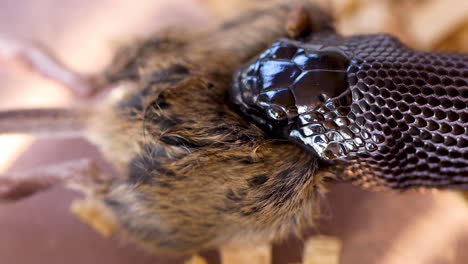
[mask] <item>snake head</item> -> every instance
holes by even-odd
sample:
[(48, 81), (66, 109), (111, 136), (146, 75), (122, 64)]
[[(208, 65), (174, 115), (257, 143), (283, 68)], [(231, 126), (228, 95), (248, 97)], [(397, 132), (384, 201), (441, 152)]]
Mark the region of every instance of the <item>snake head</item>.
[(327, 47), (320, 45), (306, 45), (295, 41), (283, 39), (277, 42), (235, 73), (230, 93), (232, 102), (247, 116), (271, 134), (285, 138), (290, 137), (290, 132), (298, 126), (297, 121), (299, 116), (311, 112), (321, 104), (325, 103), (330, 99), (343, 93), (348, 87), (346, 71), (349, 65), (349, 61), (343, 52), (335, 47)]

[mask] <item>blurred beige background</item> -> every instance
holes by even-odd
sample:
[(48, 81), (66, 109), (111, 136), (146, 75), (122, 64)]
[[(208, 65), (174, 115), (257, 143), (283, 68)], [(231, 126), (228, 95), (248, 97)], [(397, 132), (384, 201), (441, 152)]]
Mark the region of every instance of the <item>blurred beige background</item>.
[[(406, 192), (373, 193), (361, 191), (348, 184), (331, 184), (329, 193), (324, 205), (326, 216), (311, 233), (318, 233), (337, 236), (343, 240), (342, 263), (383, 263), (387, 264), (404, 263), (468, 263), (468, 209), (466, 203), (456, 192), (438, 191), (424, 193)], [(247, 1), (183, 0), (102, 0), (98, 1), (72, 0), (0, 0), (0, 34), (41, 42), (52, 48), (66, 64), (81, 72), (98, 72), (109, 62), (114, 48), (117, 44), (145, 35), (169, 25), (179, 24), (203, 27), (236, 8), (241, 9)], [(116, 238), (104, 239), (69, 213), (68, 206), (76, 194), (60, 189), (55, 189), (16, 203), (0, 204), (0, 264), (73, 263), (181, 263), (181, 260), (162, 258), (148, 254)], [(87, 156), (100, 158), (94, 147), (81, 140), (45, 140), (37, 141), (25, 136), (0, 136), (0, 172), (23, 170), (60, 161)], [(400, 30), (401, 18), (396, 19), (394, 14), (370, 1), (334, 0), (336, 14), (341, 17), (338, 24), (344, 32), (374, 31), (379, 29), (394, 32), (411, 44), (424, 46), (428, 48), (445, 47), (449, 49), (460, 49), (460, 32), (466, 23), (458, 23), (450, 27), (452, 32), (443, 34), (432, 44), (421, 44)], [(71, 94), (50, 82), (24, 72), (9, 71), (0, 73), (0, 110), (29, 107), (68, 106), (78, 101)], [(299, 262), (302, 246), (296, 238), (275, 246), (274, 263)], [(365, 29), (369, 22), (358, 21), (359, 14), (368, 14), (375, 28)], [(208, 252), (210, 263), (218, 263), (216, 252)]]

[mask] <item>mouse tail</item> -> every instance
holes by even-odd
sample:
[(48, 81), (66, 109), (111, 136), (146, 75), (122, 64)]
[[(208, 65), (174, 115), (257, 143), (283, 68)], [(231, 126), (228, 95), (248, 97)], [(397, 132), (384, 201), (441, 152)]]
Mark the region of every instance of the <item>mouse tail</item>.
[(16, 110), (0, 111), (0, 135), (5, 134), (28, 134), (39, 137), (46, 138), (66, 138), (83, 136), (84, 122), (90, 111), (83, 109), (49, 108), (51, 109), (38, 109)]

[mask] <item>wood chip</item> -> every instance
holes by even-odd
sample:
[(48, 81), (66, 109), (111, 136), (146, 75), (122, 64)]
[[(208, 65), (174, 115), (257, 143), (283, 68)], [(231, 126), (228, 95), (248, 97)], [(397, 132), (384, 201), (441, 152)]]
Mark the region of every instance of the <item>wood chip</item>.
[(305, 244), (303, 260), (303, 264), (339, 264), (340, 255), (342, 244), (341, 240), (335, 237), (325, 236), (313, 236), (306, 241)]
[(70, 211), (81, 220), (90, 226), (96, 231), (105, 237), (109, 237), (116, 231), (117, 227), (117, 222), (115, 217), (109, 209), (103, 205), (100, 201), (90, 198), (86, 199), (73, 201), (71, 206)]
[(203, 258), (197, 255), (193, 255), (195, 256), (192, 256), (190, 260), (184, 262), (184, 264), (207, 264), (207, 261)]
[(229, 245), (221, 247), (221, 263), (226, 264), (269, 264), (272, 262), (271, 249), (271, 245), (267, 244), (259, 245), (254, 245), (243, 244), (239, 245)]

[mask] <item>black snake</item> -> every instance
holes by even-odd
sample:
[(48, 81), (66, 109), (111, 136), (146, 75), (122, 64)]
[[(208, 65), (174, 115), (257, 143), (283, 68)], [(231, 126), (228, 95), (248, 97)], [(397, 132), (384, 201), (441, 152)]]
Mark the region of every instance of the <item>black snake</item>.
[(300, 41), (285, 39), (279, 40), (235, 74), (231, 92), (231, 100), (245, 114), (274, 137), (286, 138), (298, 144), (335, 168), (338, 176), (352, 181), (364, 187), (376, 189), (382, 188), (433, 187), (468, 188), (468, 109), (468, 55), (464, 54), (419, 51), (408, 48), (393, 36), (383, 34), (342, 37), (333, 33), (319, 33)]

